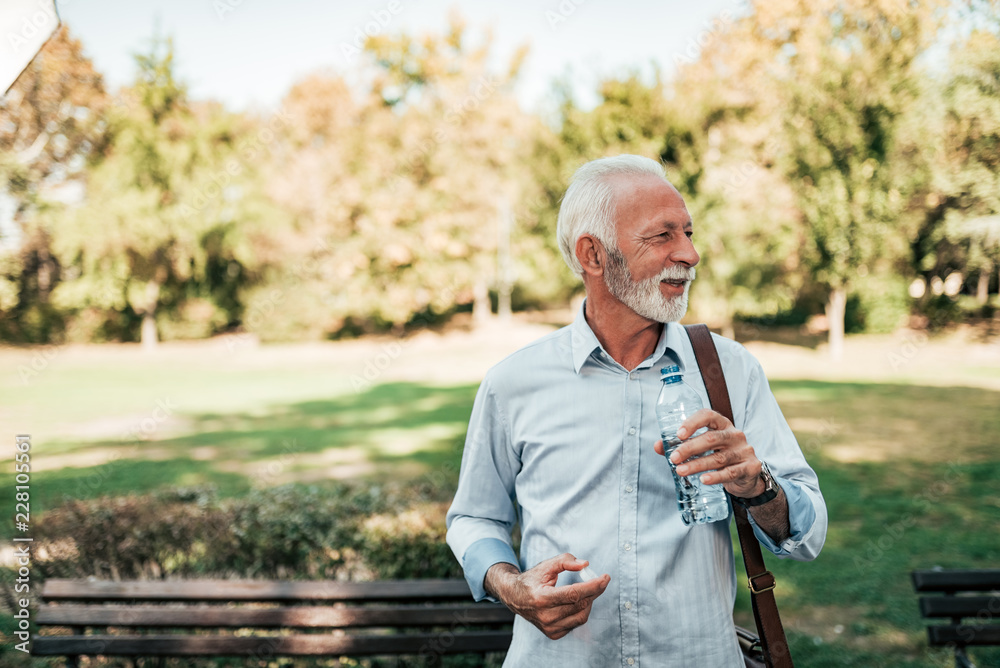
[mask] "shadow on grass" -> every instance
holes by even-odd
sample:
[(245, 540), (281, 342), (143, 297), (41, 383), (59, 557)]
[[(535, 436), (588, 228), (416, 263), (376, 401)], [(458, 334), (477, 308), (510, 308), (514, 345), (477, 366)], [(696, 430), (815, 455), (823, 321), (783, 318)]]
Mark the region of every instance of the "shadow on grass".
[[(940, 566), (948, 568), (1000, 568), (1000, 534), (995, 530), (1000, 504), (996, 481), (1000, 480), (1000, 393), (981, 389), (814, 381), (774, 381), (771, 386), (821, 482), (831, 521), (826, 546), (816, 561), (807, 564), (765, 556), (778, 581), (776, 595), (800, 666), (926, 666), (950, 664), (946, 652), (927, 649), (925, 628), (909, 578), (910, 570)], [(196, 434), (139, 445), (129, 456), (98, 467), (60, 470), (38, 474), (32, 497), (61, 502), (63, 494), (77, 498), (150, 490), (163, 485), (215, 484), (223, 494), (238, 494), (252, 486), (278, 484), (286, 477), (317, 482), (340, 475), (366, 479), (433, 480), (444, 489), (456, 479), (462, 444), (476, 386), (435, 387), (414, 383), (391, 383), (354, 395), (273, 407), (264, 413), (193, 415)], [(737, 619), (752, 628), (745, 585), (738, 588)], [(76, 446), (79, 451), (92, 447), (131, 449), (133, 444), (107, 442)], [(983, 665), (997, 665), (997, 650), (976, 651)], [(80, 490), (89, 475), (98, 477), (100, 484)]]
[(315, 482), (345, 478), (406, 479), (435, 474), (436, 479), (456, 480), (466, 428), (477, 385), (437, 387), (411, 383), (392, 383), (375, 386), (363, 393), (340, 396), (327, 400), (276, 406), (262, 414), (205, 414), (190, 416), (194, 433), (174, 438), (147, 442), (98, 441), (74, 447), (77, 452), (93, 449), (104, 452), (110, 461), (93, 467), (65, 468), (36, 474), (39, 484), (33, 496), (40, 510), (66, 500), (146, 491), (163, 486), (216, 485), (222, 495), (236, 495), (254, 486), (268, 486), (299, 480)]
[[(1000, 535), (994, 530), (1000, 513), (999, 476), (1000, 393), (981, 389), (808, 381), (774, 381), (771, 386), (820, 480), (830, 520), (826, 544), (815, 562), (802, 563), (765, 555), (766, 563), (779, 581), (775, 592), (797, 662), (811, 666), (931, 666), (952, 664), (947, 651), (928, 649), (925, 629), (929, 621), (921, 618), (909, 575), (912, 570), (932, 568), (1000, 568)], [(751, 627), (750, 603), (737, 546), (739, 587), (736, 618)], [(972, 652), (984, 665), (999, 665), (1000, 650), (985, 648)]]

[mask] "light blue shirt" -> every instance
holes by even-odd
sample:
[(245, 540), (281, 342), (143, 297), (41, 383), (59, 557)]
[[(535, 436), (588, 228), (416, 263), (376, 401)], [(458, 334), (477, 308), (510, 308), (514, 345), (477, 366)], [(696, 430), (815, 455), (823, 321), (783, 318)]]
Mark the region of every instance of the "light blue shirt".
[[(594, 602), (588, 622), (559, 640), (551, 640), (518, 615), (505, 666), (627, 667), (700, 666), (719, 668), (743, 666), (731, 621), (737, 586), (728, 521), (687, 527), (678, 513), (674, 484), (667, 460), (652, 449), (659, 436), (654, 407), (661, 384), (659, 368), (678, 363), (688, 384), (710, 405), (689, 339), (680, 324), (667, 324), (652, 355), (630, 373), (604, 352), (581, 310), (573, 323), (515, 352), (490, 370), (479, 388), (470, 421), (457, 492), (447, 516), (449, 545), (461, 563), (476, 600), (488, 598), (483, 586), (484, 574), (494, 563), (509, 562), (524, 570), (565, 551), (588, 561), (595, 574), (610, 573), (610, 585)], [(799, 560), (815, 559), (825, 540), (828, 518), (816, 475), (806, 461), (771, 392), (759, 362), (738, 343), (714, 335), (728, 385), (736, 423), (785, 491), (789, 506), (791, 535), (779, 545), (754, 525), (757, 537), (772, 554)], [(513, 553), (511, 531), (520, 522), (520, 557)], [(563, 572), (558, 585), (581, 581), (579, 573)]]

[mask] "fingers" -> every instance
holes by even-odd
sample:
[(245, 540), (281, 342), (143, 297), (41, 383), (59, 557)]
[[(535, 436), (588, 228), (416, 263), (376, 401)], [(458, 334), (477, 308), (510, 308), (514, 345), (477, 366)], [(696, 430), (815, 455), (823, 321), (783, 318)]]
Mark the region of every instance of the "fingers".
[(599, 578), (587, 582), (575, 583), (553, 588), (546, 591), (545, 596), (548, 604), (553, 606), (570, 605), (578, 605), (581, 601), (592, 600), (604, 593), (610, 581), (610, 576), (605, 575)]
[(580, 571), (589, 563), (566, 553), (541, 562), (521, 575), (519, 593), (515, 598), (504, 602), (516, 612), (536, 626), (551, 639), (562, 638), (573, 629), (587, 621), (593, 601), (605, 591), (611, 579), (607, 574), (590, 581), (556, 587), (555, 583), (561, 571)]
[(592, 608), (593, 599), (585, 599), (581, 604), (578, 611), (568, 611), (571, 613), (556, 621), (542, 629), (546, 636), (552, 639), (558, 639), (570, 633), (573, 629), (586, 623)]
[(566, 571), (580, 571), (590, 563), (586, 561), (578, 559), (573, 555), (568, 553), (563, 554), (544, 560), (528, 571), (528, 577), (537, 579), (538, 584), (551, 586), (555, 586), (559, 573)]
[(702, 476), (702, 481), (706, 484), (719, 484), (736, 483), (742, 487), (749, 480), (754, 487), (761, 470), (760, 462), (755, 460), (754, 462), (743, 462), (739, 464), (717, 469), (710, 473), (707, 473)]
[(573, 629), (583, 624), (588, 620), (594, 599), (604, 592), (611, 578), (606, 575), (590, 583), (583, 583), (587, 585), (599, 583), (596, 593), (589, 595), (581, 595), (584, 589), (583, 585), (568, 585), (559, 589), (566, 589), (573, 588), (577, 590), (573, 601), (564, 605), (539, 610), (533, 623), (551, 639), (557, 639), (563, 637)]
[(678, 437), (683, 440), (687, 438), (703, 427), (713, 430), (723, 430), (733, 426), (729, 420), (720, 414), (710, 409), (704, 408), (693, 414), (683, 422), (677, 433)]
[[(670, 455), (670, 461), (676, 465), (677, 474), (683, 477), (697, 475), (704, 484), (725, 484), (728, 491), (735, 493), (744, 491), (748, 487), (756, 487), (761, 465), (752, 446), (746, 440), (745, 433), (736, 429), (728, 419), (708, 409), (702, 409), (686, 420), (678, 431), (678, 437), (685, 438), (706, 426), (709, 430), (678, 445)], [(653, 447), (659, 453), (662, 449), (662, 442)]]
[(709, 430), (678, 445), (671, 454), (670, 459), (674, 464), (679, 464), (694, 456), (700, 455), (710, 450), (715, 451), (726, 448), (746, 444), (745, 434), (734, 427), (727, 419), (716, 413), (703, 408), (683, 423), (689, 428), (682, 426), (678, 431), (678, 437), (687, 438), (703, 426), (707, 426)]
[(665, 455), (665, 449), (662, 440), (656, 442), (654, 446), (654, 452), (661, 456)]

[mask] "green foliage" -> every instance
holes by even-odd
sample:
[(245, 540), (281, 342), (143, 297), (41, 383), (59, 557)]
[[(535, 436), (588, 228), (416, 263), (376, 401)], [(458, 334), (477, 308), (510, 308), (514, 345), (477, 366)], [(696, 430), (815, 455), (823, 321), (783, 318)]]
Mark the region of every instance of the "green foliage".
[(891, 333), (904, 326), (911, 309), (911, 300), (908, 294), (908, 287), (905, 281), (896, 275), (868, 276), (856, 281), (855, 291), (847, 305), (847, 332)]
[[(16, 252), (0, 251), (0, 339), (30, 342), (200, 338), (241, 328), (267, 341), (334, 338), (418, 327), (466, 310), (489, 311), (489, 297), (512, 287), (520, 308), (566, 304), (581, 284), (562, 263), (554, 235), (558, 207), (572, 173), (586, 160), (626, 152), (659, 157), (689, 205), (702, 260), (690, 317), (728, 328), (736, 316), (765, 318), (827, 294), (831, 308), (850, 292), (856, 325), (884, 332), (902, 310), (895, 283), (889, 300), (868, 300), (867, 276), (942, 278), (953, 272), (990, 274), (1000, 265), (997, 237), (976, 231), (999, 215), (1000, 50), (993, 2), (973, 2), (950, 14), (941, 0), (910, 6), (890, 0), (759, 1), (717, 31), (695, 59), (684, 59), (672, 80), (628, 74), (598, 83), (598, 105), (584, 111), (561, 84), (554, 89), (556, 114), (545, 119), (520, 109), (513, 94), (525, 49), (497, 64), (489, 37), (478, 37), (456, 14), (442, 33), (418, 37), (396, 32), (369, 38), (363, 48), (361, 86), (323, 72), (296, 82), (271, 118), (229, 113), (211, 101), (192, 101), (176, 76), (172, 44), (161, 39), (137, 59), (137, 78), (110, 102), (82, 47), (62, 29), (0, 107), (0, 196), (10, 195), (24, 240)], [(82, 206), (66, 205), (53, 187), (87, 183)], [(926, 64), (930, 44), (952, 49), (943, 69)], [(509, 243), (511, 261), (500, 258)]]
[(51, 292), (61, 279), (61, 268), (52, 251), (53, 237), (38, 221), (49, 200), (72, 192), (84, 178), (87, 159), (100, 151), (106, 140), (105, 115), (108, 102), (101, 76), (83, 54), (83, 47), (62, 25), (0, 101), (0, 207), (12, 214), (8, 223), (21, 232), (0, 240), (0, 340), (28, 343), (47, 343), (59, 340), (63, 336), (64, 316), (51, 301)]
[(238, 498), (221, 499), (213, 488), (166, 488), (159, 492), (71, 501), (49, 510), (37, 527), (37, 539), (46, 550), (35, 562), (41, 577), (96, 577), (104, 579), (191, 577), (199, 576), (298, 579), (457, 577), (461, 572), (444, 542), (443, 515), (447, 490), (425, 486), (415, 490), (396, 485), (287, 486), (255, 490)]
[[(151, 53), (138, 56), (139, 74), (133, 88), (122, 92), (123, 103), (109, 117), (111, 139), (105, 151), (90, 169), (86, 202), (79, 208), (56, 208), (43, 218), (52, 231), (54, 251), (65, 273), (53, 294), (54, 303), (71, 313), (82, 313), (89, 323), (81, 329), (84, 335), (111, 324), (116, 313), (134, 313), (128, 338), (136, 338), (139, 317), (148, 322), (142, 337), (156, 337), (155, 321), (164, 322), (166, 336), (205, 336), (217, 332), (238, 319), (242, 310), (237, 291), (251, 281), (256, 258), (249, 241), (266, 213), (260, 206), (250, 161), (240, 153), (240, 144), (257, 128), (211, 104), (188, 104), (184, 87), (173, 78), (173, 49), (169, 41), (155, 44)], [(108, 320), (95, 328), (102, 315)]]
[[(366, 71), (371, 77), (370, 88), (353, 92), (342, 79), (318, 73), (296, 84), (285, 98), (283, 110), (290, 120), (282, 136), (283, 156), (274, 166), (272, 181), (276, 201), (293, 215), (294, 223), (280, 241), (278, 259), (268, 275), (280, 298), (261, 290), (251, 298), (250, 309), (272, 309), (275, 319), (265, 319), (250, 328), (267, 339), (333, 336), (352, 321), (367, 329), (402, 328), (419, 313), (442, 314), (477, 300), (488, 309), (488, 288), (501, 282), (497, 261), (500, 220), (505, 210), (530, 197), (532, 184), (524, 168), (527, 143), (537, 122), (519, 109), (512, 91), (520, 59), (517, 55), (499, 72), (492, 67), (489, 39), (476, 46), (459, 19), (453, 19), (446, 33), (416, 40), (405, 34), (373, 37), (365, 45)], [(524, 258), (529, 270), (542, 245), (516, 220), (510, 238), (514, 258)]]

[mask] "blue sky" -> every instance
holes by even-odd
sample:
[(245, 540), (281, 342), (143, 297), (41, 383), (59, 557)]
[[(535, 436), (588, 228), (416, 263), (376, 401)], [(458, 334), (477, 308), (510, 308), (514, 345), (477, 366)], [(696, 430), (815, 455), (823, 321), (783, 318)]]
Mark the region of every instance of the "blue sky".
[(220, 99), (233, 109), (275, 108), (294, 81), (311, 71), (327, 67), (350, 77), (359, 62), (344, 55), (345, 45), (351, 45), (361, 29), (411, 32), (443, 31), (450, 8), (457, 8), (476, 35), (491, 27), (497, 56), (504, 59), (525, 41), (532, 45), (518, 93), (524, 107), (537, 111), (544, 102), (554, 77), (569, 75), (579, 100), (589, 106), (597, 80), (636, 68), (648, 76), (655, 62), (669, 76), (677, 57), (697, 52), (696, 41), (710, 39), (724, 22), (718, 17), (736, 14), (743, 6), (742, 0), (703, 0), (699, 2), (658, 2), (634, 0), (512, 0), (505, 2), (425, 0), (372, 0), (322, 2), (305, 0), (59, 0), (60, 17), (83, 42), (85, 50), (112, 89), (131, 80), (134, 73), (133, 54), (146, 48), (155, 26), (174, 39), (179, 73), (194, 97)]

